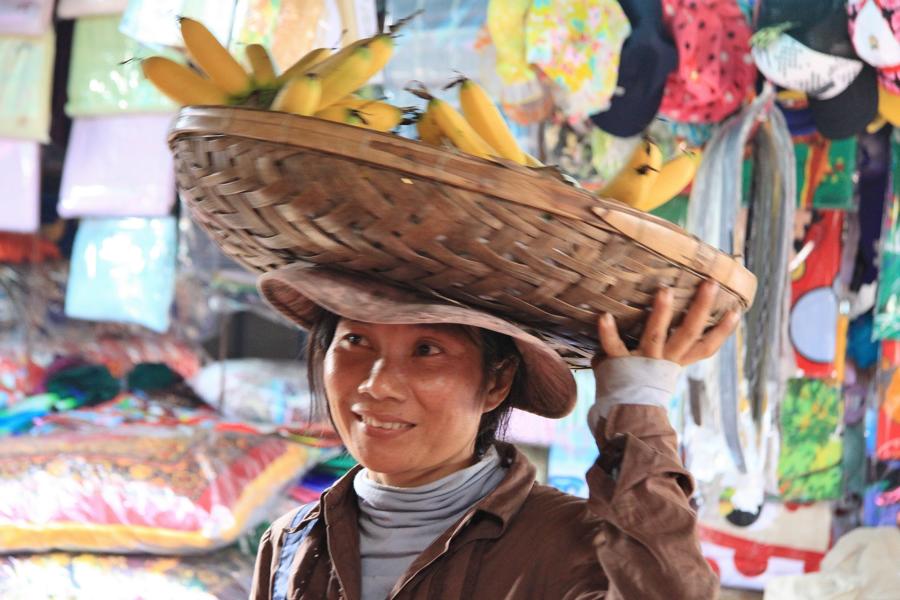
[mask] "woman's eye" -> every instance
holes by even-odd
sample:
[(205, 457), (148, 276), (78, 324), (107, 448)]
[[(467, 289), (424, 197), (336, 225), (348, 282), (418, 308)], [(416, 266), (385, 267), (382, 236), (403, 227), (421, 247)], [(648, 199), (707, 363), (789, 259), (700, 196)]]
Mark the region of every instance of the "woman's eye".
[(431, 356), (436, 355), (441, 353), (441, 349), (437, 346), (429, 343), (421, 343), (416, 348), (416, 356)]
[(348, 344), (354, 346), (361, 345), (363, 342), (363, 337), (360, 335), (350, 333), (352, 334), (346, 334), (343, 338)]

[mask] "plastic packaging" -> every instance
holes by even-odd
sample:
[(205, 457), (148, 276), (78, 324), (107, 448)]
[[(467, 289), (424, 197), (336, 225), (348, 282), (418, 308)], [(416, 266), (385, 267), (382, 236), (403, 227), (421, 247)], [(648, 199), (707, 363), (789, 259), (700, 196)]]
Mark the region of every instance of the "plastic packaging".
[(57, 16), (62, 19), (72, 19), (90, 16), (120, 14), (126, 9), (129, 0), (60, 0), (57, 9)]
[(0, 446), (0, 548), (4, 553), (53, 550), (181, 555), (209, 551), (232, 544), (240, 535), (271, 515), (267, 508), (288, 484), (317, 462), (320, 451), (275, 437), (222, 431), (205, 427), (169, 427), (132, 425), (115, 429), (6, 438)]
[(184, 48), (178, 21), (179, 16), (189, 17), (200, 21), (224, 44), (228, 43), (233, 21), (236, 0), (129, 0), (120, 25), (120, 31), (140, 43), (153, 47), (162, 47)]
[(175, 178), (172, 156), (166, 144), (166, 136), (172, 117), (168, 115), (115, 115), (100, 117), (80, 118), (73, 121), (63, 172), (58, 210), (60, 216), (66, 218), (97, 217), (164, 217), (170, 213), (175, 201)]
[(3, 76), (0, 80), (0, 137), (32, 140), (48, 144), (50, 123), (52, 76), (55, 53), (55, 32), (51, 29), (38, 37), (0, 36), (0, 72)]
[(0, 35), (12, 35), (35, 36), (44, 34), (50, 26), (51, 17), (53, 10), (53, 0), (17, 0), (17, 1), (0, 3)]
[[(398, 50), (384, 71), (384, 86), (396, 94), (412, 80), (420, 81), (436, 92), (456, 76), (456, 71), (472, 76), (478, 73), (482, 65), (480, 55), (474, 48), (486, 19), (485, 2), (473, 0), (463, 0), (451, 3), (429, 3), (426, 11), (410, 21), (402, 31), (403, 35), (398, 40)], [(414, 13), (425, 6), (421, 0), (389, 0), (386, 6), (390, 21), (395, 22)], [(403, 93), (401, 104), (409, 104), (412, 99), (411, 95)]]
[(40, 223), (40, 199), (39, 195), (40, 181), (40, 145), (34, 141), (6, 140), (0, 139), (0, 179), (4, 187), (4, 197), (0, 203), (0, 231), (10, 231), (24, 233), (36, 232)]
[(226, 418), (277, 424), (303, 425), (312, 422), (311, 397), (307, 383), (305, 364), (299, 361), (256, 359), (233, 359), (208, 364), (190, 380), (190, 384), (196, 393), (207, 403), (218, 408)]
[(68, 317), (89, 320), (134, 323), (158, 332), (165, 332), (169, 325), (169, 313), (174, 293), (176, 240), (175, 220), (171, 217), (148, 219), (135, 218), (117, 219), (86, 219), (82, 221), (77, 232), (71, 262), (71, 271), (66, 295), (65, 312)]
[(174, 113), (178, 107), (164, 96), (143, 76), (139, 60), (158, 53), (175, 59), (178, 53), (173, 51), (151, 50), (121, 33), (118, 28), (120, 20), (118, 15), (81, 18), (76, 22), (72, 42), (72, 52), (67, 89), (66, 113), (71, 117), (93, 116), (129, 112), (159, 112)]

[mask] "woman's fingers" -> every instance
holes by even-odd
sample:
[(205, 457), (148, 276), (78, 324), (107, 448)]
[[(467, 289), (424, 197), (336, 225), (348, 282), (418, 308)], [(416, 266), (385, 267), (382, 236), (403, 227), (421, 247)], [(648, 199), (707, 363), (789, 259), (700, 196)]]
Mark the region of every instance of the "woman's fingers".
[(694, 298), (687, 313), (678, 328), (673, 332), (665, 346), (664, 354), (666, 358), (674, 362), (679, 362), (702, 336), (710, 317), (718, 291), (718, 284), (707, 280), (701, 285)]
[(671, 289), (663, 288), (657, 293), (652, 310), (647, 320), (639, 345), (640, 355), (651, 358), (662, 358), (668, 335), (668, 330), (671, 324), (673, 313), (674, 295)]
[(607, 357), (614, 358), (629, 356), (630, 353), (618, 332), (614, 318), (611, 314), (605, 313), (598, 318), (598, 333), (601, 345)]
[(730, 311), (719, 323), (691, 347), (686, 353), (678, 362), (683, 365), (691, 364), (700, 360), (708, 358), (715, 354), (734, 331), (740, 320), (740, 314), (736, 311)]

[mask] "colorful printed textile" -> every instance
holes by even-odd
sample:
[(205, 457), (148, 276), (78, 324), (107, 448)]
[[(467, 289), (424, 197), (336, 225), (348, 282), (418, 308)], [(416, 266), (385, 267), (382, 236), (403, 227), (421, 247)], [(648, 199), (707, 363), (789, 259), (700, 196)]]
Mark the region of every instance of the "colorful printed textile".
[(798, 207), (805, 208), (839, 209), (848, 210), (853, 209), (854, 189), (854, 174), (858, 143), (856, 137), (839, 140), (831, 140), (817, 133), (793, 136), (797, 174)]
[(70, 600), (141, 600), (154, 598), (170, 600), (245, 600), (248, 596), (254, 561), (236, 550), (231, 549), (217, 553), (194, 557), (166, 557), (53, 553), (41, 555), (7, 556), (0, 558), (0, 595), (6, 600), (32, 600), (36, 598), (56, 598)]
[(819, 380), (803, 379), (793, 379), (788, 382), (786, 393), (780, 407), (781, 450), (778, 465), (779, 491), (784, 501), (819, 501), (839, 498), (841, 494), (843, 445), (838, 429), (842, 419), (842, 400), (840, 388)]
[(772, 578), (785, 575), (796, 575), (817, 571), (830, 545), (832, 510), (826, 502), (807, 505), (796, 505), (767, 501), (754, 514), (724, 509), (719, 515), (703, 517), (698, 527), (703, 555), (719, 576), (723, 586), (761, 590)]
[(839, 344), (839, 320), (838, 299), (835, 283), (840, 269), (842, 252), (843, 212), (830, 211), (797, 211), (798, 228), (805, 233), (797, 245), (798, 253), (806, 257), (792, 273), (791, 309), (789, 331), (797, 366), (803, 377), (827, 379), (837, 377), (836, 366), (836, 357), (839, 346), (845, 347), (845, 339)]
[(7, 553), (54, 550), (133, 553), (183, 554), (223, 547), (235, 541), (245, 531), (255, 526), (281, 490), (317, 461), (319, 451), (272, 437), (198, 428), (134, 427), (118, 429), (7, 438), (0, 447), (0, 548)]
[(669, 75), (659, 114), (679, 122), (696, 123), (717, 123), (738, 110), (747, 98), (752, 95), (756, 77), (756, 69), (750, 54), (750, 28), (735, 0), (663, 0), (663, 19), (678, 48), (679, 62), (678, 69)]
[(882, 370), (883, 384), (880, 388), (880, 406), (877, 412), (877, 418), (875, 448), (875, 457), (879, 460), (900, 460), (900, 368), (890, 368), (884, 363), (888, 361), (882, 360)]
[[(874, 337), (880, 340), (900, 339), (900, 176), (894, 176), (890, 197), (886, 199), (880, 245), (880, 272), (879, 270), (875, 316)], [(896, 128), (891, 137), (891, 173), (900, 173), (900, 135)]]
[(497, 56), (496, 71), (503, 82), (508, 85), (534, 80), (535, 75), (526, 57), (526, 43), (525, 26), (527, 14), (532, 3), (531, 0), (489, 0), (488, 5), (486, 22)]
[(590, 114), (606, 110), (616, 89), (621, 49), (631, 30), (630, 23), (620, 5), (613, 0), (534, 0), (527, 17), (526, 33), (528, 62), (537, 66), (564, 91), (564, 109), (571, 122), (583, 121)]

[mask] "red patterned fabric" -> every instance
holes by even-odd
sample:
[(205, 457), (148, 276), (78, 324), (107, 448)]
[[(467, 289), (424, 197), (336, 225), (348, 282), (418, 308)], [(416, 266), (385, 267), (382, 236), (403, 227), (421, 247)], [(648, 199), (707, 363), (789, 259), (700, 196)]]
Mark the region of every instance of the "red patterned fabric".
[(735, 0), (663, 0), (663, 20), (674, 40), (679, 54), (679, 67), (669, 75), (659, 114), (676, 121), (690, 123), (715, 123), (723, 120), (738, 109), (752, 93), (756, 77), (756, 69), (750, 53), (751, 30)]

